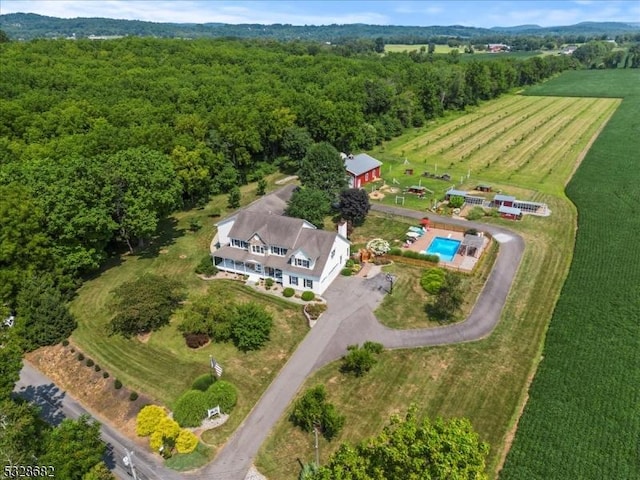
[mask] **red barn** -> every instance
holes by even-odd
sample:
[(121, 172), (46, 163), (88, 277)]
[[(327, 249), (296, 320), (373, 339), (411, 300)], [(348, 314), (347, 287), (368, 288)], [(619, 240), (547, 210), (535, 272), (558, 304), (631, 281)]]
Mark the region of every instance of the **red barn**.
[(493, 203), (495, 207), (499, 207), (503, 206), (508, 207), (512, 207), (514, 206), (514, 202), (516, 202), (516, 198), (513, 196), (498, 194), (494, 196)]
[(349, 188), (360, 188), (366, 184), (381, 177), (381, 162), (365, 153), (362, 153), (357, 155), (349, 155), (344, 157), (344, 162), (345, 168), (349, 177)]

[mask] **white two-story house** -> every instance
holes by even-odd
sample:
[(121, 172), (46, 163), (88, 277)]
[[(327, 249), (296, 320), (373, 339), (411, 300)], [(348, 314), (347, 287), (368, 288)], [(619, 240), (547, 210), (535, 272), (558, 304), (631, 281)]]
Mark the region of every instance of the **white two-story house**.
[(271, 278), (284, 287), (291, 287), (299, 291), (309, 290), (320, 296), (344, 267), (350, 255), (350, 242), (340, 233), (319, 230), (313, 225), (305, 220), (282, 216), (272, 212), (243, 210), (232, 216), (217, 223), (218, 231), (218, 247), (213, 253), (214, 264), (220, 270), (248, 275), (256, 278)]

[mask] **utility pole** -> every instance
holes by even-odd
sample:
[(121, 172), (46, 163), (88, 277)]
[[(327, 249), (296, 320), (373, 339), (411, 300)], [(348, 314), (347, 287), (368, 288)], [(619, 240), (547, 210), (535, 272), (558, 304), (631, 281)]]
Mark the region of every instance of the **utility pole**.
[(131, 473), (133, 477), (134, 480), (138, 480), (137, 474), (135, 468), (133, 461), (133, 458), (134, 452), (129, 450), (125, 449), (126, 455), (123, 459), (123, 462), (125, 466), (129, 466), (131, 469)]

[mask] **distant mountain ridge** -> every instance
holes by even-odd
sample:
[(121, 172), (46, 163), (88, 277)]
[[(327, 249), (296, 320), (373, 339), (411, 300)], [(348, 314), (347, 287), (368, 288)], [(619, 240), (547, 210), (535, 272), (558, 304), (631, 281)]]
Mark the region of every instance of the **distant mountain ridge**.
[(297, 26), (285, 24), (264, 25), (260, 24), (246, 24), (236, 25), (220, 23), (195, 24), (191, 23), (159, 23), (135, 20), (128, 20), (104, 18), (81, 18), (67, 19), (45, 16), (29, 13), (0, 14), (0, 28), (12, 39), (30, 40), (36, 38), (46, 38), (104, 36), (144, 36), (190, 38), (215, 37), (271, 38), (281, 40), (291, 40), (295, 39), (325, 41), (337, 41), (348, 38), (371, 38), (382, 37), (390, 43), (411, 43), (433, 37), (494, 38), (505, 36), (531, 35), (535, 36), (556, 35), (606, 35), (613, 36), (626, 33), (639, 33), (640, 25), (620, 22), (585, 22), (574, 25), (553, 27), (541, 27), (537, 25), (523, 25), (511, 27), (501, 27), (483, 28), (457, 25), (447, 26), (427, 26), (423, 27), (356, 24), (348, 25)]

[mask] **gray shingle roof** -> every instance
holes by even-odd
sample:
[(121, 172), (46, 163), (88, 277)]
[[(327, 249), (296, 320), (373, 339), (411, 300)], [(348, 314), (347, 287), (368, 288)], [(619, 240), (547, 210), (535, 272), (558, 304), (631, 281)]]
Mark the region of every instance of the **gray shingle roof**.
[[(305, 221), (300, 219), (252, 212), (241, 211), (237, 214), (234, 224), (229, 233), (229, 237), (249, 242), (256, 233), (267, 245), (284, 247), (288, 249), (287, 255), (283, 257), (275, 255), (257, 255), (242, 249), (226, 246), (222, 247), (215, 252), (216, 256), (244, 262), (251, 260), (272, 267), (303, 275), (320, 276), (328, 259), (337, 234), (336, 232), (330, 232), (304, 227)], [(314, 269), (309, 269), (295, 266), (287, 263), (289, 259), (296, 251), (303, 251), (314, 263)]]
[(383, 164), (381, 162), (365, 153), (361, 153), (351, 158), (347, 157), (344, 162), (346, 171), (350, 173), (357, 176), (367, 172)]
[(234, 223), (229, 233), (229, 237), (246, 241), (248, 242), (256, 233), (267, 245), (281, 246), (290, 249), (295, 248), (299, 235), (304, 228), (305, 220), (260, 212), (244, 211), (240, 211), (237, 215)]

